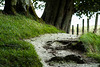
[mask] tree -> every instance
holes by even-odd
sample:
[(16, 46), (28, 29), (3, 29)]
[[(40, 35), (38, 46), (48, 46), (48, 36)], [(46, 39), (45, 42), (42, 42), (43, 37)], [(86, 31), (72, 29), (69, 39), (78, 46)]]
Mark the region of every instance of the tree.
[(64, 30), (68, 32), (69, 30), (69, 26), (70, 28), (72, 14), (75, 12), (73, 12), (74, 6), (73, 8), (74, 4), (73, 0), (56, 0), (58, 1), (54, 0), (46, 0), (46, 4), (44, 13), (43, 14), (42, 19), (47, 23), (55, 26), (60, 29)]
[[(47, 23), (55, 26), (56, 27), (65, 31), (68, 33), (69, 33), (69, 31), (71, 23), (71, 19), (73, 14), (76, 13), (76, 15), (81, 17), (82, 15), (83, 14), (89, 17), (91, 17), (94, 13), (95, 12), (99, 11), (100, 10), (99, 6), (100, 8), (100, 0), (33, 0), (33, 2), (36, 1), (45, 1), (46, 3), (45, 9), (43, 14), (42, 19)], [(8, 14), (12, 14), (21, 13), (26, 15), (31, 14), (35, 16), (36, 17), (37, 17), (35, 12), (34, 9), (33, 5), (31, 1), (32, 0), (5, 0), (5, 4), (4, 12)], [(4, 0), (0, 0), (3, 1), (4, 1)]]
[(43, 14), (42, 18), (46, 23), (56, 26), (56, 27), (65, 31), (68, 33), (69, 33), (69, 32), (71, 21), (72, 16), (75, 12), (76, 14), (76, 15), (81, 17), (82, 14), (87, 15), (85, 16), (91, 17), (94, 13), (95, 12), (99, 11), (100, 10), (99, 6), (100, 8), (100, 1), (98, 0), (45, 0), (46, 2), (45, 10)]
[(31, 0), (5, 0), (5, 4), (4, 11), (3, 12), (7, 14), (11, 14), (15, 15), (17, 13), (25, 14), (26, 15), (31, 14), (36, 17), (38, 16), (36, 14), (32, 3)]

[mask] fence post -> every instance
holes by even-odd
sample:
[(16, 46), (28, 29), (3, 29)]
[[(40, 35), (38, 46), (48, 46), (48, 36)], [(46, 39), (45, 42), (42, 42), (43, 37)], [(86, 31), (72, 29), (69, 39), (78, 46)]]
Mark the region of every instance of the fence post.
[(97, 28), (98, 20), (98, 13), (96, 14), (95, 25), (93, 33), (96, 33), (97, 32)]
[(77, 35), (79, 35), (79, 24), (77, 24)]
[(87, 32), (89, 32), (89, 19), (87, 19)]
[(72, 34), (74, 34), (74, 25), (72, 25)]
[(84, 20), (83, 18), (82, 25), (82, 34), (84, 34)]

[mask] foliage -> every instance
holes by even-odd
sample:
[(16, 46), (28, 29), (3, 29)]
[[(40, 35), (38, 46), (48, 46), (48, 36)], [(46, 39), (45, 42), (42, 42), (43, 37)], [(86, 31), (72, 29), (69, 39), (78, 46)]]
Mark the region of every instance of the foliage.
[(4, 1), (6, 0), (0, 0), (0, 7), (4, 5)]
[[(45, 2), (44, 1), (34, 0), (33, 3), (33, 4), (35, 8), (35, 9), (39, 9), (43, 10), (43, 9), (45, 6)], [(38, 3), (41, 2), (40, 4)]]
[(35, 49), (34, 51), (34, 46), (31, 44), (24, 41), (24, 40), (22, 39), (35, 37), (41, 34), (50, 33), (52, 33), (63, 32), (58, 30), (54, 27), (46, 24), (40, 23), (39, 23), (36, 21), (26, 17), (22, 15), (12, 16), (14, 15), (6, 15), (0, 14), (0, 67), (42, 67), (42, 65), (38, 56), (36, 53)]
[[(82, 15), (84, 15), (88, 17), (91, 18), (92, 15), (96, 12), (100, 11), (100, 8), (99, 8), (100, 7), (100, 0), (74, 0), (74, 13), (76, 13), (77, 16), (79, 16), (81, 19)], [(35, 5), (34, 5), (36, 8), (40, 8), (41, 9), (41, 7), (45, 7), (45, 4), (41, 4), (39, 6), (37, 6), (38, 5), (38, 1), (44, 1), (45, 2), (45, 0), (34, 0), (35, 3)], [(37, 6), (37, 7), (36, 6)]]
[(93, 12), (97, 12), (100, 11), (100, 7), (99, 9), (100, 5), (100, 0), (74, 0), (74, 4), (75, 8), (74, 6), (76, 14), (76, 15), (81, 17), (82, 13), (83, 14), (87, 16), (90, 17), (95, 13)]
[[(90, 17), (96, 12), (100, 11), (100, 7), (99, 9), (100, 5), (100, 0), (74, 0), (74, 4), (73, 2), (74, 6), (74, 13), (76, 13), (76, 15), (82, 17), (82, 13), (83, 14), (87, 16)], [(45, 4), (44, 4), (46, 1), (47, 0), (33, 0), (34, 6), (36, 9), (41, 9), (45, 7)], [(0, 4), (5, 4), (3, 2), (6, 0), (0, 0)], [(38, 4), (39, 2), (40, 1), (45, 2), (40, 4)]]
[[(90, 17), (96, 12), (100, 11), (100, 7), (99, 9), (100, 5), (100, 0), (74, 0), (74, 14), (75, 12), (77, 16), (82, 17), (82, 13), (83, 14), (88, 17)], [(43, 5), (38, 7), (42, 7), (43, 6), (44, 8), (43, 4), (40, 5)], [(41, 1), (42, 0), (37, 0), (37, 1)], [(44, 1), (46, 0), (43, 0)], [(37, 3), (38, 5), (38, 2)]]
[(92, 58), (98, 59), (99, 63), (100, 61), (100, 36), (92, 33), (88, 33), (83, 35), (80, 37), (80, 39), (84, 44), (88, 51), (87, 54), (89, 57), (94, 57)]

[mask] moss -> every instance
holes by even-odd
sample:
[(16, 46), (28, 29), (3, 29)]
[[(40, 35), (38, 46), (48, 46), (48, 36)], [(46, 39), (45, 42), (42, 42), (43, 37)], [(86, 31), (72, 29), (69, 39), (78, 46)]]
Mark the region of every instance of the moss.
[(33, 6), (29, 6), (29, 13), (37, 18), (38, 18), (37, 13), (36, 15), (35, 10)]
[(23, 39), (28, 38), (30, 38), (38, 36), (42, 34), (49, 33), (54, 33), (63, 32), (50, 25), (40, 23), (25, 16), (21, 15), (15, 15), (17, 16), (10, 15), (6, 15), (0, 14), (0, 67), (42, 67), (42, 65), (38, 56), (35, 50), (33, 45), (24, 41)]
[(17, 0), (11, 0), (11, 5), (13, 6), (17, 4)]
[(14, 6), (11, 7), (11, 12), (9, 13), (11, 13), (15, 15), (16, 15), (16, 11)]

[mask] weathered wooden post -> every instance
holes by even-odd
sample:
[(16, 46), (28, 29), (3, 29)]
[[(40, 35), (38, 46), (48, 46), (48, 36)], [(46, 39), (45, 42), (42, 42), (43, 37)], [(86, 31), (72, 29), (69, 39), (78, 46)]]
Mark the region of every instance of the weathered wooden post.
[(77, 24), (77, 35), (79, 35), (79, 24)]
[(84, 18), (82, 21), (82, 34), (84, 34)]
[(72, 34), (74, 34), (74, 25), (72, 25)]
[(87, 19), (87, 32), (89, 32), (89, 19)]
[(95, 25), (93, 33), (96, 33), (97, 32), (97, 28), (98, 20), (98, 13), (96, 14)]

